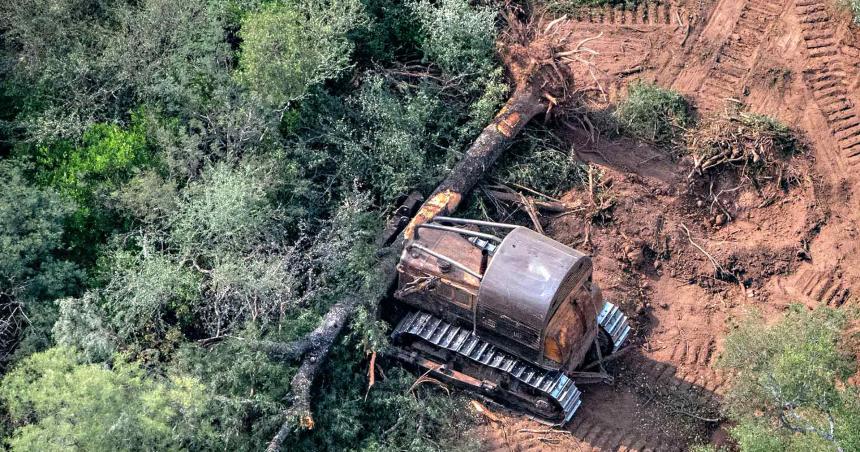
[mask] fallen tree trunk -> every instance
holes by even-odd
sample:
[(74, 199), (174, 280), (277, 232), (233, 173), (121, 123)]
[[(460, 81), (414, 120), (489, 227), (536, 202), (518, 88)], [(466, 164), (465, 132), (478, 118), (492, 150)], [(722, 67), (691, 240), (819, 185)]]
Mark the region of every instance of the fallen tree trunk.
[(453, 214), (463, 198), (477, 183), (492, 166), (514, 138), (533, 117), (547, 108), (536, 88), (530, 85), (518, 88), (493, 120), (482, 132), (469, 148), (464, 156), (452, 170), (443, 182), (439, 184), (403, 232), (406, 239), (412, 239), (416, 226), (431, 220), (436, 216)]
[[(305, 349), (302, 362), (298, 371), (291, 381), (292, 404), (284, 413), (285, 421), (266, 449), (271, 452), (280, 450), (281, 445), (293, 428), (312, 429), (314, 425), (311, 403), (313, 382), (342, 330), (361, 301), (355, 295), (347, 295), (329, 310), (314, 330), (303, 338), (289, 344), (281, 344), (280, 349), (291, 351), (302, 347), (306, 344), (314, 345)], [(396, 267), (404, 241), (401, 237), (388, 247), (380, 251), (383, 257), (377, 265), (376, 270), (384, 279), (378, 294), (370, 294), (378, 300), (384, 297), (396, 279)]]

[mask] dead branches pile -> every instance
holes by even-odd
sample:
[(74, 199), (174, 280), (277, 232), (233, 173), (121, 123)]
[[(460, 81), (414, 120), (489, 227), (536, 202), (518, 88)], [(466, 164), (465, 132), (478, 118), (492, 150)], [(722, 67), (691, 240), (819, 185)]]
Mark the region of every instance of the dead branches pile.
[(693, 169), (688, 177), (700, 176), (722, 167), (730, 167), (738, 169), (742, 178), (754, 178), (760, 175), (774, 175), (779, 174), (781, 179), (786, 166), (786, 159), (801, 150), (801, 145), (793, 131), (784, 125), (766, 116), (741, 112), (727, 114), (704, 122), (701, 126), (687, 133), (687, 146), (693, 158)]

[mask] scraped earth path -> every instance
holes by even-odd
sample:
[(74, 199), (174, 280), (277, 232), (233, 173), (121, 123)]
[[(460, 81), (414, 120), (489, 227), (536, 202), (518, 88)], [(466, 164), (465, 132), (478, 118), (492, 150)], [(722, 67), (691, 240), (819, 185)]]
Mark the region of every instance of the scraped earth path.
[[(477, 427), (487, 450), (521, 451), (534, 450), (687, 450), (692, 444), (725, 441), (725, 432), (719, 418), (719, 402), (731, 378), (715, 368), (729, 321), (753, 305), (767, 316), (779, 315), (791, 302), (838, 307), (857, 305), (860, 291), (858, 173), (860, 169), (860, 33), (845, 12), (835, 11), (826, 0), (721, 0), (716, 2), (646, 3), (632, 10), (604, 8), (581, 10), (565, 24), (573, 30), (570, 42), (588, 49), (580, 54), (592, 64), (574, 66), (577, 85), (591, 91), (589, 107), (597, 111), (615, 102), (634, 79), (652, 81), (684, 93), (703, 115), (720, 113), (728, 103), (741, 102), (752, 112), (770, 115), (798, 129), (808, 140), (810, 155), (794, 159), (801, 176), (788, 192), (767, 200), (753, 190), (739, 190), (722, 199), (734, 218), (725, 225), (713, 220), (720, 211), (707, 199), (708, 192), (688, 183), (689, 164), (674, 162), (645, 144), (626, 139), (598, 138), (582, 131), (565, 131), (577, 156), (601, 168), (617, 201), (611, 223), (590, 227), (585, 219), (570, 215), (549, 222), (546, 232), (563, 243), (593, 253), (596, 279), (607, 298), (622, 305), (638, 328), (630, 352), (607, 366), (616, 379), (613, 385), (584, 385), (583, 405), (572, 423), (555, 430), (494, 406), (489, 408), (502, 418)], [(736, 270), (743, 284), (714, 280), (711, 262), (693, 243)], [(574, 189), (568, 198), (587, 198), (588, 194)]]

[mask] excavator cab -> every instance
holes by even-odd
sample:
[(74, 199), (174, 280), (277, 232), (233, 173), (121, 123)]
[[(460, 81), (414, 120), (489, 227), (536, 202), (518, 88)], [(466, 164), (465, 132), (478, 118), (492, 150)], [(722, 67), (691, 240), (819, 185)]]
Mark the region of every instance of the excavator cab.
[(397, 268), (398, 278), (395, 298), (405, 305), (405, 313), (392, 334), (394, 342), (415, 354), (411, 360), (425, 360), (448, 372), (448, 379), (467, 381), (495, 399), (512, 400), (539, 418), (553, 422), (567, 422), (579, 406), (579, 392), (570, 376), (591, 355), (602, 356), (613, 352), (622, 345), (630, 331), (626, 316), (612, 303), (604, 302), (599, 288), (592, 280), (592, 262), (588, 256), (525, 227), (467, 219), (436, 217), (432, 221), (420, 224), (406, 243)]

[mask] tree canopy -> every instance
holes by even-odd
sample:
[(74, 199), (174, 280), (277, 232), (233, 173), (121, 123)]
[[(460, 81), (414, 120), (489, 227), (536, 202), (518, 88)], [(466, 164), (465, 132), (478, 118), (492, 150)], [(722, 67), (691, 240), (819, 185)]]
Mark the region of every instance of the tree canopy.
[(805, 450), (855, 450), (860, 447), (860, 397), (855, 386), (845, 384), (847, 378), (856, 371), (856, 364), (844, 346), (845, 315), (841, 312), (824, 307), (811, 311), (796, 305), (777, 323), (765, 327), (758, 316), (750, 315), (728, 336), (721, 364), (738, 373), (727, 397), (726, 408), (730, 417), (738, 423), (731, 431), (742, 451)]
[[(432, 186), (494, 114), (508, 91), (494, 52), (496, 10), (459, 0), (438, 3), (391, 0), (313, 0), (172, 2), (163, 0), (29, 0), (0, 4), (0, 97), (10, 105), (0, 120), (0, 301), (3, 379), (0, 388), (0, 432), (10, 450), (120, 449), (260, 450), (281, 426), (296, 365), (260, 350), (254, 343), (297, 339), (310, 331), (343, 293), (372, 293), (381, 283), (368, 269), (379, 259), (374, 242), (386, 214), (401, 195)], [(348, 333), (340, 339), (314, 395), (320, 428), (296, 436), (295, 443), (306, 449), (360, 450), (468, 448), (460, 400), (427, 386), (410, 391), (410, 375), (380, 359), (386, 374), (367, 392), (367, 354), (385, 347), (385, 330), (371, 305), (362, 305)]]

